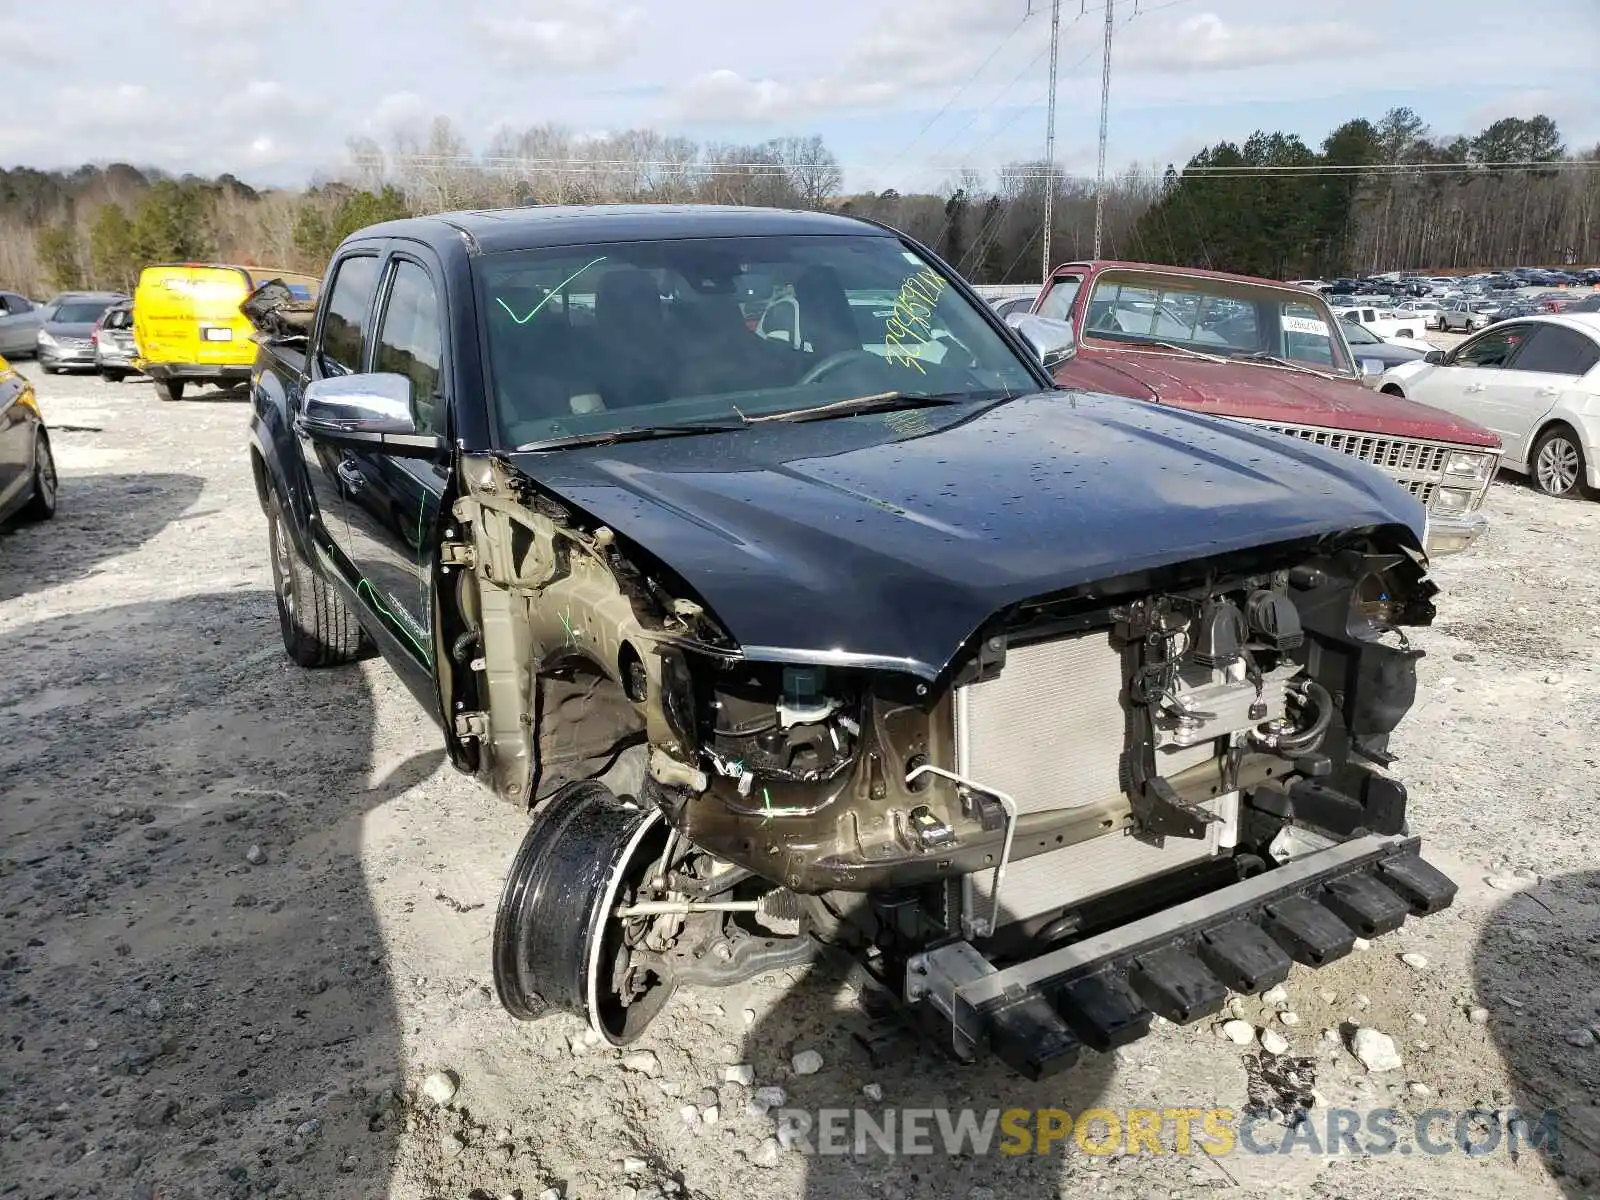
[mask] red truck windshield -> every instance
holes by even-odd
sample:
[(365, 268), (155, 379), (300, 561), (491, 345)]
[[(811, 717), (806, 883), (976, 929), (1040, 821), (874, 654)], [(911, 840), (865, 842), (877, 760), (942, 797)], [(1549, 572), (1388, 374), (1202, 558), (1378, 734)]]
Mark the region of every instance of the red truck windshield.
[(1097, 276), (1082, 315), (1083, 337), (1125, 346), (1160, 344), (1225, 358), (1278, 358), (1324, 371), (1354, 373), (1347, 348), (1324, 305), (1300, 292), (1192, 276), (1112, 270)]

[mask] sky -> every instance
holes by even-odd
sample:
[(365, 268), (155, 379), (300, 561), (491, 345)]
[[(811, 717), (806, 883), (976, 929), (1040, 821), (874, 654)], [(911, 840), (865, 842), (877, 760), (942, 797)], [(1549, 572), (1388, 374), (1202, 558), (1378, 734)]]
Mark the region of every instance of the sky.
[[(915, 0), (889, 4), (818, 0), (787, 4), (725, 0), (461, 0), (450, 6), (410, 0), (85, 0), (68, 5), (3, 1), (0, 22), (9, 103), (0, 130), (0, 165), (52, 168), (113, 161), (209, 174), (230, 171), (252, 184), (296, 186), (343, 163), (349, 136), (388, 137), (444, 114), (478, 147), (499, 128), (554, 123), (588, 135), (644, 126), (709, 142), (755, 143), (772, 137), (820, 134), (843, 165), (847, 190), (938, 190), (965, 167), (988, 173), (1004, 162), (1044, 156), (1051, 0), (1010, 0)], [(1439, 135), (1472, 134), (1497, 117), (1550, 114), (1573, 149), (1600, 143), (1600, 0), (1340, 0), (1322, 5), (1250, 0), (1115, 0), (1108, 166), (1180, 164), (1199, 147), (1261, 128), (1298, 133), (1313, 147), (1339, 122), (1406, 104)], [(1062, 0), (1055, 159), (1073, 173), (1095, 171), (1105, 0)]]

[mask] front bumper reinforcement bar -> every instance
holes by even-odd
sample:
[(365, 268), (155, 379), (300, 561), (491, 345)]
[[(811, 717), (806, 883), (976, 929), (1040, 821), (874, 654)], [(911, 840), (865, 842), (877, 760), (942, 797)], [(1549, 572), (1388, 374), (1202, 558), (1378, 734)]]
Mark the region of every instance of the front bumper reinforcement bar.
[(1347, 955), (1357, 937), (1372, 938), (1400, 927), (1407, 915), (1426, 916), (1451, 905), (1457, 885), (1420, 857), (1420, 839), (1403, 835), (1363, 835), (1140, 919), (1005, 968), (997, 968), (967, 941), (954, 941), (917, 955), (907, 964), (906, 1001), (928, 1006), (950, 1022), (953, 1055), (966, 1062), (990, 1051), (1021, 1073), (1036, 1080), (1074, 1064), (1084, 1044), (1102, 1053), (1145, 1035), (1154, 1014), (1182, 1024), (1218, 1013), (1230, 991), (1255, 994), (1282, 982), (1295, 962), (1318, 968)]

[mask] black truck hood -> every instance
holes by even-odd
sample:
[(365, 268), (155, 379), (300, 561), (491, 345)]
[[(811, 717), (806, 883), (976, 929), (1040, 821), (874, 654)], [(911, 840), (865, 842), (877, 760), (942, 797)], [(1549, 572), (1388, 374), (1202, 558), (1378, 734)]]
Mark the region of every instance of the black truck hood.
[(1095, 580), (1236, 550), (1367, 526), (1402, 525), (1423, 541), (1423, 507), (1374, 467), (1255, 428), (1124, 398), (1056, 391), (989, 405), (961, 405), (795, 423), (770, 422), (734, 431), (509, 456), (514, 467), (654, 555), (690, 584), (751, 659), (883, 666), (934, 680), (978, 626), (1006, 606)]

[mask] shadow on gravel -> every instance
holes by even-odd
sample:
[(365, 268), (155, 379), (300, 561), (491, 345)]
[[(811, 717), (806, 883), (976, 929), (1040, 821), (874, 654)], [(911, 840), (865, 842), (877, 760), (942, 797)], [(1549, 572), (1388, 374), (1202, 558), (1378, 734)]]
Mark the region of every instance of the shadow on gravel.
[(1511, 894), (1489, 917), (1472, 961), (1478, 1001), (1488, 1008), (1490, 1034), (1515, 1088), (1508, 1107), (1519, 1109), (1535, 1134), (1543, 1114), (1555, 1115), (1555, 1147), (1543, 1156), (1566, 1196), (1592, 1196), (1600, 1182), (1600, 969), (1600, 872), (1579, 872), (1546, 880), (1529, 892)]
[[(841, 1125), (850, 1153), (824, 1155), (818, 1129), (811, 1130), (802, 1200), (967, 1200), (985, 1188), (998, 1200), (1041, 1200), (1095, 1185), (1081, 1178), (1073, 1185), (1074, 1165), (1091, 1157), (1058, 1142), (1049, 1155), (1000, 1153), (1004, 1138), (997, 1121), (987, 1151), (974, 1154), (971, 1141), (947, 1147), (935, 1110), (946, 1109), (946, 1120), (955, 1125), (966, 1111), (981, 1126), (992, 1110), (1054, 1108), (1077, 1116), (1099, 1105), (1115, 1068), (1114, 1058), (1086, 1052), (1077, 1066), (1041, 1083), (1030, 1082), (994, 1059), (968, 1067), (954, 1062), (937, 1047), (908, 1035), (900, 1040), (886, 1063), (876, 1066), (842, 1020), (836, 1000), (843, 980), (822, 964), (809, 972), (747, 1036), (745, 1060), (755, 1066), (758, 1079), (783, 1079), (787, 1109), (804, 1113), (816, 1123), (820, 1109), (853, 1110)], [(877, 1128), (887, 1128), (890, 1113), (902, 1153), (891, 1156), (877, 1147), (871, 1128), (862, 1123), (864, 1155), (855, 1153), (856, 1112), (869, 1116)], [(822, 1053), (826, 1069), (811, 1076), (793, 1076), (791, 1057), (808, 1048)], [(921, 1153), (909, 1153), (903, 1132), (908, 1115), (926, 1129)], [(882, 1100), (875, 1101), (858, 1090), (864, 1080), (882, 1088)], [(855, 1081), (841, 1089), (841, 1077)]]
[(205, 482), (198, 476), (171, 474), (104, 474), (61, 478), (57, 513), (52, 520), (29, 524), (10, 524), (0, 529), (0, 602), (92, 575), (109, 559), (130, 552), (153, 537), (187, 510), (200, 495)]
[(258, 1196), (364, 1198), (385, 1193), (402, 1124), (403, 1055), (382, 938), (360, 865), (363, 815), (437, 769), (439, 753), (421, 753), (369, 788), (374, 706), (357, 669), (304, 672), (284, 660), (270, 594), (243, 591), (116, 607), (15, 631), (1, 638), (0, 788), (0, 979), (6, 1043), (0, 1062), (0, 1191), (30, 1200), (86, 1196), (165, 1200)]

